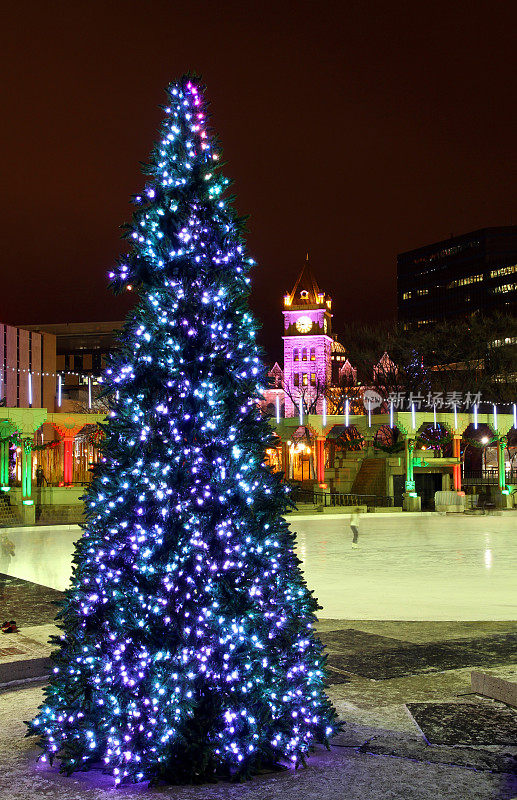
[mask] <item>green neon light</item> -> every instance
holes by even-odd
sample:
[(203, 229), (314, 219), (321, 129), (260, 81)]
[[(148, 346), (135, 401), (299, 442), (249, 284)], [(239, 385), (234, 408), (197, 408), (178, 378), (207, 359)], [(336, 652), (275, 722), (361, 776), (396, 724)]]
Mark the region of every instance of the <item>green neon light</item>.
[(0, 484), (4, 485), (4, 486), (8, 485), (9, 479), (9, 447), (8, 442), (4, 441), (0, 441)]
[(2, 486), (0, 489), (3, 492), (9, 492), (11, 488), (10, 486)]
[(21, 502), (25, 505), (29, 506), (34, 504), (34, 501), (32, 500), (24, 500)]

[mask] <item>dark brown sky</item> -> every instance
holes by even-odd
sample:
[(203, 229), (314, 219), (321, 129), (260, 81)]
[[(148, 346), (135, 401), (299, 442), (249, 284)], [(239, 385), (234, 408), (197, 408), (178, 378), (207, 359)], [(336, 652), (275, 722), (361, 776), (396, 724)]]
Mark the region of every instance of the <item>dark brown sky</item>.
[(292, 284), (308, 250), (321, 286), (334, 296), (335, 328), (346, 318), (360, 320), (395, 314), (395, 253), (479, 227), (516, 223), (517, 78), (515, 37), (517, 10), (514, 2), (377, 2), (342, 0), (338, 2), (256, 2), (131, 0), (94, 2), (40, 0), (3, 6), (1, 39), (2, 111), (2, 209), (0, 320), (13, 323), (101, 320), (121, 317), (123, 306), (106, 291), (106, 274), (121, 248), (118, 226), (130, 216), (129, 197), (143, 186), (138, 164), (147, 158), (159, 121), (164, 86), (188, 69), (202, 74), (208, 86), (215, 127), (221, 138), (240, 211), (251, 215), (248, 245), (259, 266), (254, 275), (253, 307), (265, 325), (264, 340), (274, 355), (279, 341), (282, 292)]

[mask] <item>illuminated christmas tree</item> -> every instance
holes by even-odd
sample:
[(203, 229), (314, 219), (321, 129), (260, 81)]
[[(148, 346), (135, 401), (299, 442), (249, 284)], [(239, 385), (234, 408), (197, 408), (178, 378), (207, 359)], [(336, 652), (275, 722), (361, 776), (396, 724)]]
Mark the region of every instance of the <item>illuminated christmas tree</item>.
[(335, 713), (325, 694), (322, 646), (312, 631), (317, 604), (304, 583), (293, 548), (294, 538), (283, 517), (288, 504), (285, 487), (263, 462), (272, 435), (256, 404), (265, 377), (255, 339), (257, 325), (248, 309), (250, 258), (246, 257), (241, 234), (242, 225), (224, 194), (229, 182), (220, 173), (201, 89), (188, 76), (169, 88), (161, 136), (145, 170), (148, 180), (127, 233), (134, 246), (110, 277), (117, 292), (132, 286), (140, 300), (126, 323), (120, 349), (106, 375), (112, 402), (102, 457), (86, 495), (86, 529), (76, 548), (74, 575), (60, 614), (62, 631), (44, 704), (29, 730), (39, 735), (47, 756), (58, 758), (65, 772), (101, 765), (120, 782), (132, 780), (199, 781), (221, 776), (251, 775), (260, 768), (284, 762), (298, 764), (317, 741), (325, 743), (335, 730)]

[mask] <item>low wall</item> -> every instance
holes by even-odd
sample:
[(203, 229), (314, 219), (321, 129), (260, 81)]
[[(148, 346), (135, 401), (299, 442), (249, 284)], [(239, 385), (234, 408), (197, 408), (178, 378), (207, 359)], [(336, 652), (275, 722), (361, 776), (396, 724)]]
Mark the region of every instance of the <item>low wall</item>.
[[(86, 486), (64, 486), (60, 487), (48, 486), (39, 487), (32, 485), (32, 497), (34, 510), (32, 521), (41, 524), (80, 524), (83, 520), (83, 512), (84, 508), (82, 498), (86, 489)], [(20, 513), (23, 507), (20, 487), (13, 487), (9, 493), (9, 497), (12, 508)]]
[(77, 540), (82, 536), (82, 530), (76, 525), (54, 525), (49, 527), (39, 526), (11, 527), (1, 529), (0, 534), (8, 546), (0, 547), (0, 572), (9, 575), (62, 591), (68, 586), (72, 569), (72, 558)]
[(65, 486), (59, 487), (49, 486), (51, 487), (44, 486), (42, 487), (33, 487), (32, 494), (35, 505), (53, 506), (64, 505), (69, 506), (82, 504), (81, 499), (85, 492), (86, 486)]
[(35, 505), (35, 519), (36, 523), (45, 525), (64, 524), (79, 524), (84, 521), (83, 504), (67, 505), (62, 504), (52, 505)]
[[(360, 527), (365, 533), (388, 534), (395, 537), (399, 534), (430, 534), (438, 532), (456, 534), (475, 532), (485, 532), (489, 528), (492, 532), (517, 534), (517, 510), (495, 510), (490, 513), (477, 515), (457, 514), (443, 514), (432, 511), (409, 513), (396, 508), (378, 509), (378, 511), (360, 514)], [(291, 526), (295, 531), (302, 530), (307, 534), (321, 530), (321, 524), (324, 520), (325, 529), (333, 532), (339, 530), (348, 530), (351, 509), (329, 509), (322, 514), (312, 513), (297, 513), (287, 515), (286, 519), (291, 522)]]
[(336, 456), (334, 467), (325, 469), (325, 482), (336, 492), (349, 493), (362, 462), (364, 454), (345, 457)]

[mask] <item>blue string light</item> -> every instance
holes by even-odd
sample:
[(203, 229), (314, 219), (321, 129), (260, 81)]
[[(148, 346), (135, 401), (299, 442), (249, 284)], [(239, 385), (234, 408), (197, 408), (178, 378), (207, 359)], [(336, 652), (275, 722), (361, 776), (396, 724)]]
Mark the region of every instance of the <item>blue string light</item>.
[(76, 550), (74, 574), (60, 613), (61, 636), (45, 701), (29, 730), (38, 734), (47, 758), (57, 757), (66, 773), (101, 763), (117, 784), (130, 781), (197, 782), (219, 776), (251, 775), (263, 766), (286, 762), (297, 766), (317, 741), (325, 743), (336, 730), (335, 713), (326, 695), (323, 648), (313, 631), (317, 603), (306, 587), (294, 551), (294, 536), (283, 518), (289, 502), (286, 488), (263, 460), (272, 440), (269, 426), (259, 411), (258, 399), (266, 378), (256, 340), (257, 325), (247, 306), (252, 260), (246, 256), (238, 218), (224, 194), (230, 182), (221, 175), (207, 122), (205, 102), (197, 84), (186, 77), (169, 88), (163, 128), (147, 169), (146, 189), (135, 198), (136, 211), (126, 233), (133, 249), (109, 275), (116, 292), (132, 288), (139, 298), (103, 380), (111, 404), (101, 460), (86, 495), (86, 526)]

